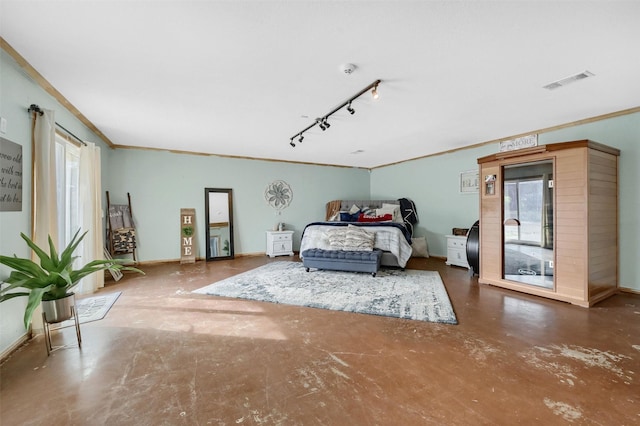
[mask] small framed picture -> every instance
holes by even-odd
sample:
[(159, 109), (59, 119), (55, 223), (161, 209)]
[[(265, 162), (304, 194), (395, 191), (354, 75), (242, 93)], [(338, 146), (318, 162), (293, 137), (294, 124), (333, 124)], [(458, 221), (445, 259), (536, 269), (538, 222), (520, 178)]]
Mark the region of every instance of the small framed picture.
[(497, 175), (486, 175), (484, 179), (485, 183), (485, 195), (495, 195), (495, 187)]
[(478, 170), (468, 170), (470, 171), (461, 172), (460, 175), (459, 189), (460, 193), (477, 193), (479, 188), (479, 174)]

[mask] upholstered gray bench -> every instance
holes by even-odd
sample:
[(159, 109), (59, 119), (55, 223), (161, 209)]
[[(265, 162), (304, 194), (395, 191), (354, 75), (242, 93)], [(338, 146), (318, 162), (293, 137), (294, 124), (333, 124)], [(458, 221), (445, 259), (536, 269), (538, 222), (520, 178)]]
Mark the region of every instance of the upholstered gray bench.
[(382, 251), (377, 248), (372, 251), (352, 251), (326, 250), (313, 248), (306, 250), (302, 253), (303, 263), (308, 273), (311, 268), (357, 272), (366, 272), (370, 273), (375, 277), (379, 268), (381, 263)]

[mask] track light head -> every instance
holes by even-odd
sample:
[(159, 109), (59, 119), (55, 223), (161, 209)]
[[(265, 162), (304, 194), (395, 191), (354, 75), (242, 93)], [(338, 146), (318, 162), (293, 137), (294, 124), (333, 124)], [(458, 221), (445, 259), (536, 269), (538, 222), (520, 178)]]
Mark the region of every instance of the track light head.
[(324, 119), (317, 118), (316, 120), (319, 126), (322, 131), (325, 131), (327, 127), (326, 127), (324, 123)]
[(327, 129), (332, 126), (328, 123), (326, 116), (323, 121), (324, 125)]
[(293, 138), (290, 139), (290, 144), (293, 148), (294, 147), (296, 146), (294, 142), (293, 143)]
[(301, 143), (302, 143), (304, 138), (302, 134), (300, 134), (299, 137), (298, 142)]
[(353, 109), (351, 105), (351, 100), (348, 104), (347, 108), (346, 108), (348, 112), (352, 115), (355, 114), (355, 110)]
[(377, 90), (378, 85), (376, 84), (373, 88), (371, 92), (372, 94), (373, 99), (377, 99), (379, 98), (379, 94)]

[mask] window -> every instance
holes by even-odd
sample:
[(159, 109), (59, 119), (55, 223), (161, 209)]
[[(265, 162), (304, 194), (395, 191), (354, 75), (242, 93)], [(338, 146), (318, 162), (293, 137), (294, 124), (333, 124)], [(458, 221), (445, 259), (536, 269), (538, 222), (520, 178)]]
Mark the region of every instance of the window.
[(67, 140), (65, 137), (56, 132), (56, 150), (55, 154), (56, 164), (56, 176), (57, 186), (56, 191), (57, 195), (59, 240), (56, 245), (59, 247), (66, 247), (75, 233), (81, 225), (79, 198), (80, 147), (76, 144)]

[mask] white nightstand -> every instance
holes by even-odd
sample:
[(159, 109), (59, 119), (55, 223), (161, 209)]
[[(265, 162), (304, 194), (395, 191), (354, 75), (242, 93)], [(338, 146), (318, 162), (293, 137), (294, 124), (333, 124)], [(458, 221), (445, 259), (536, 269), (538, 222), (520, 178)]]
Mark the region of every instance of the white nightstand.
[(266, 254), (270, 257), (280, 256), (284, 255), (293, 256), (294, 254), (292, 249), (293, 245), (293, 235), (294, 231), (267, 231)]
[(467, 261), (466, 248), (467, 236), (461, 236), (447, 235), (447, 258), (446, 265), (452, 265), (464, 267), (469, 269), (469, 265)]

